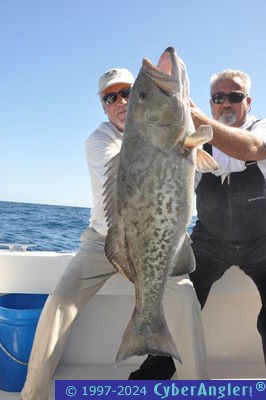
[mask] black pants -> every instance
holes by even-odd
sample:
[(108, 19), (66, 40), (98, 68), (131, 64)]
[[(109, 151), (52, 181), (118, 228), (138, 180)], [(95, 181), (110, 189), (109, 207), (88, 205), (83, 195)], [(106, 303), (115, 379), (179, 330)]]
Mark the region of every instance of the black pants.
[(211, 288), (214, 282), (220, 279), (226, 271), (233, 265), (239, 266), (240, 269), (253, 280), (259, 292), (261, 300), (262, 306), (257, 319), (257, 328), (261, 337), (265, 361), (266, 363), (266, 235), (251, 242), (245, 243), (232, 243), (220, 242), (211, 237), (199, 227), (193, 231), (192, 238), (193, 243), (192, 245), (196, 260), (196, 270), (190, 276), (192, 281), (202, 308), (204, 307)]
[[(225, 272), (233, 265), (237, 265), (241, 269), (252, 279), (258, 289), (261, 298), (262, 306), (257, 319), (257, 328), (261, 337), (265, 361), (266, 363), (266, 236), (260, 238), (248, 243), (229, 243), (217, 241), (206, 233), (199, 224), (194, 230), (191, 237), (193, 241), (192, 245), (196, 261), (196, 269), (190, 276), (196, 291), (197, 296), (202, 308), (205, 304), (213, 283), (221, 278)], [(170, 379), (175, 371), (175, 366), (171, 357), (155, 357), (149, 356), (137, 371), (131, 373), (129, 379), (152, 379), (156, 380), (165, 379)]]

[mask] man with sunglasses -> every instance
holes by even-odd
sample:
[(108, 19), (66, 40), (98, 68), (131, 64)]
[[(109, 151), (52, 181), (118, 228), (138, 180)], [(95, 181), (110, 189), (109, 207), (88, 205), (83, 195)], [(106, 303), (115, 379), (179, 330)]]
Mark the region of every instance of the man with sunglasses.
[[(191, 235), (193, 249), (196, 261), (196, 269), (190, 276), (200, 303), (204, 307), (211, 288), (214, 282), (221, 278), (225, 271), (235, 264), (240, 267), (254, 282), (257, 287), (261, 297), (262, 307), (258, 316), (257, 327), (261, 337), (264, 356), (266, 362), (266, 182), (266, 119), (259, 120), (254, 116), (248, 116), (252, 101), (250, 95), (251, 80), (247, 74), (241, 71), (227, 69), (211, 77), (210, 92), (210, 103), (213, 119), (206, 115), (191, 102), (191, 114), (196, 129), (203, 124), (210, 124), (213, 129), (213, 139), (203, 147), (216, 159), (219, 168), (215, 172), (202, 174), (197, 171), (196, 178), (196, 190), (198, 219)], [(174, 371), (174, 365), (171, 358), (148, 357), (139, 370), (135, 372), (136, 380), (142, 368), (154, 370), (164, 368), (171, 378)]]
[(250, 94), (251, 80), (247, 74), (238, 70), (226, 70), (212, 76), (210, 88), (211, 96), (210, 103), (213, 120), (204, 115), (197, 107), (192, 107), (192, 118), (196, 128), (202, 124), (211, 124), (213, 131), (213, 139), (206, 147), (216, 160), (219, 166), (218, 170), (212, 173), (204, 174), (198, 173), (196, 179), (198, 183), (196, 188), (198, 220), (191, 235), (196, 262), (196, 270), (190, 275), (202, 308), (204, 306), (213, 283), (222, 277), (225, 271), (233, 265), (237, 266), (255, 282), (261, 298), (262, 307), (258, 316), (257, 327), (261, 337), (264, 356), (266, 362), (266, 182), (266, 120), (257, 118), (249, 115), (252, 100)]
[[(103, 188), (105, 180), (106, 164), (120, 151), (125, 123), (129, 94), (134, 81), (133, 75), (126, 69), (114, 68), (105, 72), (99, 79), (98, 92), (103, 109), (108, 118), (108, 122), (103, 122), (89, 137), (86, 142), (86, 156), (91, 179), (93, 199), (93, 206), (91, 210), (90, 225), (83, 233), (81, 237), (82, 243), (80, 249), (72, 260), (65, 273), (59, 282), (52, 296), (48, 298), (39, 321), (29, 362), (27, 378), (21, 394), (21, 400), (48, 400), (49, 383), (62, 354), (71, 327), (77, 315), (100, 289), (109, 278), (118, 272), (106, 258), (104, 248), (107, 226), (105, 219)], [(165, 291), (164, 306), (166, 318), (174, 340), (181, 353), (183, 364), (178, 365), (179, 379), (208, 379), (206, 350), (199, 306), (190, 279), (186, 276), (178, 279), (169, 278)], [(163, 369), (152, 370), (148, 374), (144, 372), (139, 379), (167, 379)], [(114, 322), (120, 316), (114, 315)]]

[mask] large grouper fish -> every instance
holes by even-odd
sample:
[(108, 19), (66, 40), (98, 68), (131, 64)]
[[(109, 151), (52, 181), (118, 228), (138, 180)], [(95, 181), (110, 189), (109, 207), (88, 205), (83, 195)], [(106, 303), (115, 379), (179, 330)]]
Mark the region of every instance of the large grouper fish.
[(214, 160), (203, 150), (197, 147), (213, 138), (211, 126), (201, 126), (195, 133), (190, 113), (188, 86), (188, 80), (184, 63), (178, 58), (174, 49), (170, 47), (164, 51), (156, 68), (147, 58), (143, 59), (142, 67), (134, 84), (130, 96), (122, 145), (120, 153), (107, 164), (105, 191), (106, 213), (108, 225), (108, 231), (105, 248), (106, 256), (114, 266), (135, 284), (135, 309), (123, 337), (116, 359), (116, 364), (134, 355), (152, 354), (172, 356), (181, 362), (180, 356), (166, 323), (162, 305), (162, 299), (168, 275), (179, 276), (194, 271), (195, 262), (187, 230), (192, 218), (194, 193), (194, 178), (196, 166), (201, 170), (209, 171), (216, 168)]

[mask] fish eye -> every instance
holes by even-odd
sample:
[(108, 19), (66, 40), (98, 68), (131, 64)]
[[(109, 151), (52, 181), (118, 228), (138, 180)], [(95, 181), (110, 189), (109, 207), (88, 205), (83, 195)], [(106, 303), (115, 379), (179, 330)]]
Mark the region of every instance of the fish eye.
[(148, 97), (147, 96), (146, 92), (143, 91), (139, 93), (139, 96), (140, 100), (144, 100)]

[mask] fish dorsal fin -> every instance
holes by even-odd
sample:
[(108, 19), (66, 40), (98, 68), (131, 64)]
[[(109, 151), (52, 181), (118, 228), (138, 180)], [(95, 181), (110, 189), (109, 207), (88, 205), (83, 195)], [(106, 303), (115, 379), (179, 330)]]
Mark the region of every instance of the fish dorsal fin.
[(197, 130), (197, 131), (186, 138), (183, 144), (183, 146), (187, 149), (192, 149), (200, 146), (205, 143), (210, 141), (212, 139), (213, 135), (212, 127), (209, 125), (201, 125)]
[(130, 280), (133, 281), (130, 267), (128, 263), (124, 233), (125, 232), (123, 219), (118, 207), (117, 186), (118, 170), (120, 158), (119, 153), (106, 165), (107, 169), (105, 175), (107, 179), (103, 187), (105, 192), (103, 193), (105, 206), (106, 218), (108, 227), (108, 231), (105, 243), (105, 252), (108, 259), (116, 269)]
[(200, 172), (210, 172), (218, 169), (218, 166), (216, 162), (212, 156), (204, 150), (200, 148), (197, 149), (196, 160), (197, 170)]

